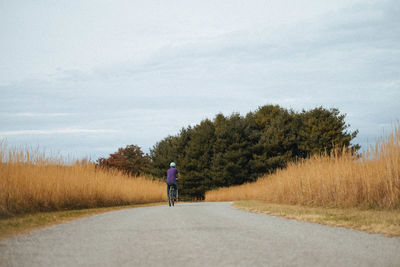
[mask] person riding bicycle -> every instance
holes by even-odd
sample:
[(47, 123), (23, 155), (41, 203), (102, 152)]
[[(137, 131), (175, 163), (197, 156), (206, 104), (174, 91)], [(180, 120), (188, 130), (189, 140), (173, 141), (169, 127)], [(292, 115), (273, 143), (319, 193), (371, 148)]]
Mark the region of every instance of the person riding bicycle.
[(167, 195), (168, 195), (170, 188), (171, 185), (173, 188), (173, 195), (174, 201), (176, 201), (177, 185), (177, 180), (179, 179), (179, 175), (175, 162), (171, 162), (170, 164), (170, 168), (167, 171), (167, 177), (166, 181), (167, 185)]

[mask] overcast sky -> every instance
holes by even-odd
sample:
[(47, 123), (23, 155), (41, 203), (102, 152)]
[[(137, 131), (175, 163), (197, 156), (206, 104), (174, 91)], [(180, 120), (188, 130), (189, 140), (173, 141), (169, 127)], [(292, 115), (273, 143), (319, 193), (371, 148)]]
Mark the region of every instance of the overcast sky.
[(267, 104), (276, 104), (299, 111), (316, 107), (335, 108), (347, 114), (346, 122), (361, 132), (355, 141), (365, 148), (400, 120), (400, 2), (396, 0), (389, 1), (349, 0), (253, 1), (249, 0), (171, 1), (94, 0), (90, 1), (36, 1), (0, 0), (0, 139), (6, 139), (8, 146), (39, 145), (49, 151), (77, 157), (89, 156), (93, 159), (107, 155), (128, 144), (138, 144), (146, 153), (158, 141), (169, 135), (176, 135), (182, 127), (197, 124), (204, 118), (213, 118), (219, 112), (228, 115), (234, 112), (245, 114)]

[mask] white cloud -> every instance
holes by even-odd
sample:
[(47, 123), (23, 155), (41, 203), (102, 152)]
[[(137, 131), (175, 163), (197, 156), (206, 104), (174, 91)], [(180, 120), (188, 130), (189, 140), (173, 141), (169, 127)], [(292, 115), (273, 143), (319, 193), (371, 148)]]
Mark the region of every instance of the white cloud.
[(41, 130), (27, 130), (5, 131), (0, 131), (0, 136), (4, 137), (18, 135), (43, 135), (62, 134), (69, 134), (90, 133), (115, 133), (119, 131), (107, 129), (87, 129), (69, 128), (65, 128), (63, 129)]
[(17, 112), (13, 113), (9, 112), (0, 112), (0, 116), (11, 117), (62, 117), (71, 115), (71, 113), (47, 113), (29, 112)]
[[(0, 61), (8, 62), (0, 70), (0, 134), (8, 136), (9, 142), (42, 142), (57, 146), (63, 143), (64, 148), (72, 144), (88, 150), (99, 150), (99, 144), (106, 150), (133, 143), (141, 146), (150, 147), (166, 135), (177, 133), (181, 127), (195, 124), (220, 112), (225, 113), (254, 111), (258, 106), (273, 103), (297, 110), (312, 108), (316, 106), (335, 107), (348, 114), (347, 121), (352, 127), (360, 129), (361, 140), (366, 136), (379, 135), (379, 127), (400, 117), (398, 106), (400, 99), (400, 34), (399, 5), (397, 1), (322, 1), (318, 0), (292, 1), (252, 1), (222, 0), (216, 1), (147, 1), (139, 3), (134, 1), (117, 1), (110, 6), (100, 0), (96, 6), (65, 2), (65, 9), (56, 10), (50, 5), (30, 4), (16, 8), (9, 4), (6, 16), (0, 16), (0, 31), (4, 37), (0, 45)], [(117, 129), (119, 134), (90, 134), (110, 132), (103, 129)], [(88, 133), (77, 138), (73, 133)], [(50, 130), (29, 130), (25, 129), (54, 129)], [(71, 134), (68, 138), (59, 134)]]
[(311, 19), (354, 4), (360, 0), (344, 0), (326, 1), (314, 0), (292, 1), (274, 0), (270, 1), (258, 0), (248, 1), (244, 0), (194, 1), (116, 1), (98, 0), (95, 5), (90, 1), (76, 1), (61, 0), (50, 5), (45, 1), (35, 1), (35, 3), (12, 1), (2, 5), (0, 9), (0, 30), (2, 34), (1, 51), (8, 51), (0, 54), (0, 58), (7, 62), (0, 74), (0, 81), (39, 76), (54, 72), (57, 68), (87, 70), (124, 61), (140, 62), (157, 51), (166, 47), (198, 42), (236, 31), (247, 32), (261, 27), (269, 30)]

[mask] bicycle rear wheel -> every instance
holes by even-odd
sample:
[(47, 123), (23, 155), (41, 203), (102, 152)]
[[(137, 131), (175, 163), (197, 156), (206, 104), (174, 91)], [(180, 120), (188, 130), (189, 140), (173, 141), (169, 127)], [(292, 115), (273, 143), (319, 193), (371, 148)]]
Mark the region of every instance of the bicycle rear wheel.
[(173, 190), (174, 190), (173, 186), (170, 186), (169, 194), (170, 206), (172, 205), (173, 207), (174, 205)]

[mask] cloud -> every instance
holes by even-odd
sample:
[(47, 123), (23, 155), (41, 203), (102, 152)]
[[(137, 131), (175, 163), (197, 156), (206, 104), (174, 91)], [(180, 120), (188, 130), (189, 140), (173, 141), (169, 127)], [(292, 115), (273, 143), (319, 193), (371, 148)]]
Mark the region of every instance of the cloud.
[(13, 113), (9, 112), (0, 112), (0, 116), (11, 117), (62, 117), (71, 115), (71, 113), (47, 113), (29, 112), (17, 112)]
[[(223, 87), (247, 86), (247, 90), (255, 92), (271, 87), (284, 87), (292, 93), (300, 92), (297, 88), (290, 88), (300, 83), (305, 86), (314, 86), (317, 82), (323, 86), (337, 84), (344, 80), (352, 83), (393, 78), (397, 73), (400, 57), (399, 43), (400, 27), (393, 27), (399, 24), (399, 19), (393, 15), (393, 10), (398, 10), (396, 2), (390, 1), (377, 6), (363, 3), (327, 15), (300, 22), (294, 25), (285, 25), (273, 30), (262, 24), (257, 25), (253, 28), (221, 33), (203, 38), (174, 43), (163, 46), (140, 61), (130, 60), (85, 72), (65, 70), (61, 75), (63, 81), (102, 81), (107, 84), (118, 83), (118, 91), (129, 90), (134, 92), (136, 96), (164, 96), (171, 92), (177, 95), (195, 96), (221, 92), (221, 96), (226, 93)], [(230, 89), (231, 94), (236, 92)]]
[(0, 136), (4, 137), (8, 136), (23, 135), (43, 135), (62, 134), (69, 134), (90, 133), (115, 133), (119, 131), (107, 129), (88, 129), (68, 128), (64, 128), (64, 129), (42, 130), (28, 130), (6, 131), (0, 131)]
[[(200, 35), (190, 23), (184, 25), (187, 33), (174, 28), (167, 31), (162, 25), (154, 24), (151, 39), (146, 39), (149, 28), (144, 22), (148, 13), (142, 12), (143, 35), (137, 34), (125, 35), (135, 40), (125, 45), (144, 45), (138, 54), (130, 50), (114, 49), (116, 53), (124, 54), (124, 60), (105, 60), (105, 64), (98, 64), (80, 68), (81, 64), (61, 64), (45, 77), (16, 82), (0, 83), (0, 135), (8, 135), (13, 142), (48, 142), (54, 137), (52, 145), (57, 146), (60, 141), (87, 148), (103, 146), (107, 149), (133, 143), (149, 147), (167, 135), (177, 133), (181, 127), (198, 123), (201, 119), (211, 118), (219, 112), (225, 113), (254, 111), (259, 106), (272, 103), (297, 110), (313, 108), (317, 106), (336, 107), (348, 116), (345, 120), (360, 131), (360, 137), (379, 135), (379, 127), (399, 118), (400, 86), (400, 20), (397, 14), (400, 7), (397, 1), (362, 1), (357, 4), (341, 4), (349, 8), (332, 10), (324, 7), (325, 13), (315, 12), (315, 6), (301, 4), (309, 12), (323, 16), (309, 16), (287, 23), (272, 24), (261, 8), (259, 20), (244, 16), (242, 20), (247, 26), (237, 22), (235, 14), (229, 9), (227, 22), (225, 16), (215, 13), (216, 18), (226, 25), (213, 31), (215, 24), (205, 27)], [(119, 130), (118, 134), (97, 136), (89, 133), (109, 133), (109, 128)], [(79, 47), (79, 55), (91, 54), (87, 46)], [(109, 47), (97, 57), (112, 55)], [(198, 16), (208, 22), (209, 17), (196, 11)], [(87, 133), (83, 142), (75, 133)], [(116, 25), (110, 20), (101, 20), (111, 27)], [(276, 12), (270, 8), (268, 12), (277, 17)], [(58, 134), (73, 134), (64, 138)], [(55, 130), (28, 130), (27, 129), (50, 129)], [(52, 58), (50, 62), (62, 62)], [(60, 55), (71, 56), (63, 51)], [(319, 4), (320, 8), (328, 3)], [(178, 27), (177, 21), (171, 21)], [(249, 7), (250, 12), (256, 9)]]

